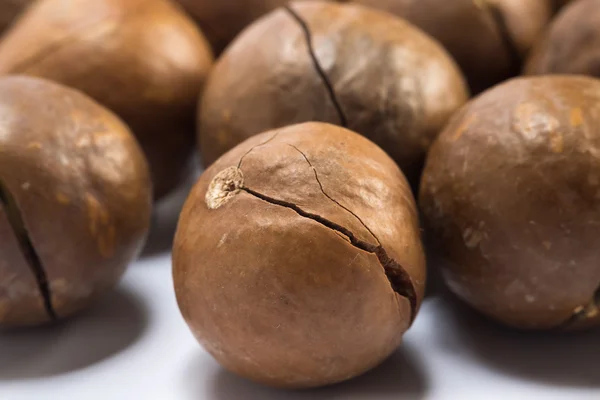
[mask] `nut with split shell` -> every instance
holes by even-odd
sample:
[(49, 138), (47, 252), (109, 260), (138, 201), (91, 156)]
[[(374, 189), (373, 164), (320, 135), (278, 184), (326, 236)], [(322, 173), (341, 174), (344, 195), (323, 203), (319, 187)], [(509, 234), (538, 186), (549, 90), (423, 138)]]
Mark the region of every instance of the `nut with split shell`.
[(136, 140), (128, 129), (115, 115), (80, 92), (50, 82), (28, 77), (0, 77), (0, 326), (10, 327), (43, 324), (79, 312), (116, 284), (130, 262), (139, 254), (148, 230), (151, 210), (151, 186), (147, 162)]
[(190, 194), (180, 218), (174, 245), (173, 272), (178, 303), (185, 320), (201, 344), (226, 368), (242, 376), (271, 386), (300, 388), (322, 386), (352, 378), (379, 364), (395, 350), (416, 315), (423, 297), (425, 278), (425, 260), (420, 239), (419, 222), (413, 197), (403, 174), (383, 151), (363, 137), (344, 128), (322, 123), (306, 123), (264, 133), (250, 138), (217, 160), (202, 176)]

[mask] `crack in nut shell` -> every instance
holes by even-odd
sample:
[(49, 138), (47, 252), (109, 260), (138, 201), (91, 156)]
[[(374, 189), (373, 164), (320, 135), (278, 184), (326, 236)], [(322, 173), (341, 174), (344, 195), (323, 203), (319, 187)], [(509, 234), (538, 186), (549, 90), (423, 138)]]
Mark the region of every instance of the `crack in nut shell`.
[(210, 184), (205, 197), (205, 201), (209, 209), (217, 209), (229, 201), (239, 193), (244, 181), (242, 170), (235, 166), (233, 166), (223, 170), (219, 173), (218, 173)]

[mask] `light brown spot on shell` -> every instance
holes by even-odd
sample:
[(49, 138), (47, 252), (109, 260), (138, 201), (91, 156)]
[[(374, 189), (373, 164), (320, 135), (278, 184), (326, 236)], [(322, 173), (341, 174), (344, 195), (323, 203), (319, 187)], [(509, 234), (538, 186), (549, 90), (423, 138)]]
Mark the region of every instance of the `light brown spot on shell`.
[(41, 143), (36, 141), (37, 142), (31, 142), (27, 144), (27, 148), (30, 149), (35, 149), (37, 150), (42, 149), (42, 145)]
[(584, 121), (582, 108), (577, 107), (576, 108), (572, 108), (570, 112), (570, 125), (574, 128), (576, 128), (582, 126)]
[(464, 134), (469, 128), (477, 119), (477, 117), (474, 113), (473, 115), (471, 115), (463, 121), (452, 136), (452, 141), (456, 141), (461, 138)]
[(564, 149), (564, 136), (558, 131), (552, 131), (549, 136), (550, 138), (550, 147), (553, 153), (562, 153)]
[(56, 195), (56, 199), (60, 204), (65, 205), (71, 204), (70, 203), (71, 201), (69, 197), (63, 193), (61, 192), (57, 192)]
[(206, 205), (210, 209), (217, 209), (229, 201), (239, 193), (240, 189), (243, 185), (244, 179), (242, 171), (235, 166), (232, 166), (223, 170), (216, 175), (210, 184), (206, 193), (205, 198)]
[(91, 234), (96, 240), (99, 253), (106, 258), (112, 257), (114, 254), (116, 239), (116, 230), (110, 219), (110, 216), (106, 208), (96, 197), (89, 193), (86, 193), (86, 200), (89, 223), (89, 230)]

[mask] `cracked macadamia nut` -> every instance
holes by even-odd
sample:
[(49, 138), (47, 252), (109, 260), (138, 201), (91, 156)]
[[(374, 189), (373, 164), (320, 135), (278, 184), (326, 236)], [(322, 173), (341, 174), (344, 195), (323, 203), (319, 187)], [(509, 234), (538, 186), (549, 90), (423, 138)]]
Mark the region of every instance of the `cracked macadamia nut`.
[(198, 97), (212, 62), (212, 55), (208, 44), (193, 22), (178, 6), (164, 0), (39, 0), (32, 5), (0, 43), (0, 74), (22, 74), (49, 79), (82, 91), (113, 111), (126, 122), (138, 139), (148, 158), (154, 183), (155, 197), (161, 198), (183, 181), (190, 169), (190, 161), (194, 153), (195, 111)]
[(512, 76), (518, 75), (521, 69), (522, 61), (536, 40), (540, 37), (551, 18), (553, 10), (551, 0), (410, 0), (406, 1), (392, 0), (353, 0), (354, 2), (383, 9), (403, 18), (414, 24), (441, 42), (456, 60), (465, 74), (473, 93), (478, 93)]
[(310, 1), (297, 2), (273, 12), (250, 27), (228, 48), (211, 73), (199, 112), (199, 141), (204, 163), (209, 165), (226, 152), (252, 135), (295, 123), (318, 121), (340, 125), (362, 134), (380, 146), (395, 160), (414, 186), (418, 183), (426, 151), (452, 114), (467, 101), (468, 95), (464, 81), (457, 67), (441, 46), (415, 28), (394, 16), (361, 6)]
[(175, 0), (182, 4), (182, 5), (197, 22), (211, 44), (216, 54), (221, 53), (230, 42), (245, 28), (258, 18), (279, 7), (285, 6), (290, 0)]
[(91, 301), (116, 284), (129, 262), (137, 256), (147, 233), (151, 209), (151, 187), (147, 163), (137, 142), (124, 124), (113, 114), (80, 92), (41, 79), (22, 77), (0, 78), (0, 326), (14, 326), (37, 325), (68, 316), (86, 307)]
[(599, 324), (600, 248), (598, 241), (600, 237), (600, 80), (584, 77), (553, 76), (515, 79), (484, 93), (459, 112), (432, 147), (423, 176), (420, 199), (428, 242), (432, 243), (433, 264), (439, 264), (449, 288), (465, 302), (496, 320), (511, 326), (530, 329), (575, 328)]
[(425, 280), (425, 263), (416, 208), (409, 186), (402, 173), (384, 152), (367, 139), (344, 128), (322, 123), (306, 123), (268, 132), (252, 137), (223, 156), (204, 173), (188, 198), (181, 216), (174, 246), (174, 280), (178, 302), (184, 318), (199, 341), (225, 368), (249, 379), (277, 387), (307, 388), (330, 384), (352, 378), (379, 364), (394, 351), (414, 319), (423, 296)]
[(600, 23), (600, 0), (579, 0), (568, 6), (558, 15), (543, 39), (534, 49), (525, 69), (525, 73), (530, 75), (551, 74), (573, 74), (590, 75), (600, 78)]

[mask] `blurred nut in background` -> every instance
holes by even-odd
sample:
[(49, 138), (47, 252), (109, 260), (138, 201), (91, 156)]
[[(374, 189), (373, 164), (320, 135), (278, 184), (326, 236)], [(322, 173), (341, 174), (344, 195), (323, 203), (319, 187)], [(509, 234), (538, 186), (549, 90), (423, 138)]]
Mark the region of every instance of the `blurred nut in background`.
[(260, 17), (279, 7), (289, 4), (289, 0), (175, 0), (182, 4), (182, 5), (197, 22), (211, 44), (216, 54), (220, 54), (231, 41), (247, 26)]
[(156, 197), (165, 195), (184, 178), (193, 151), (195, 104), (212, 61), (209, 46), (191, 20), (173, 4), (164, 0), (40, 0), (31, 6), (0, 44), (0, 73), (18, 73), (46, 78), (80, 90), (119, 115), (130, 127), (140, 142), (149, 160)]
[(300, 388), (320, 386), (352, 378), (379, 364), (394, 351), (414, 319), (423, 298), (425, 279), (425, 264), (415, 203), (404, 175), (383, 151), (362, 136), (331, 124), (307, 123), (261, 134), (247, 140), (223, 156), (204, 173), (188, 198), (180, 219), (174, 247), (174, 281), (179, 306), (188, 324), (202, 345), (226, 368), (247, 378), (272, 386)]
[(0, 0), (0, 34), (6, 31), (6, 29), (10, 27), (15, 20), (26, 8), (30, 4), (35, 0)]
[(462, 299), (490, 317), (514, 327), (533, 329), (558, 328), (579, 328), (600, 323), (600, 245), (600, 113), (600, 81), (592, 78), (556, 76), (515, 79), (488, 91), (464, 108), (452, 121), (433, 146), (424, 172), (420, 202), (428, 240), (432, 243), (433, 263), (439, 263), (449, 288)]
[(525, 74), (580, 74), (600, 77), (600, 0), (579, 0), (564, 8), (554, 21), (542, 41), (534, 49), (525, 70)]
[(396, 161), (413, 185), (417, 184), (427, 149), (449, 118), (468, 98), (466, 86), (458, 68), (444, 50), (426, 35), (394, 16), (361, 6), (318, 2), (297, 2), (273, 12), (244, 31), (222, 56), (211, 73), (199, 112), (199, 141), (204, 163), (208, 166), (224, 153), (249, 137), (264, 131), (300, 122), (319, 121), (341, 125), (364, 135), (380, 146)]
[(552, 15), (552, 6), (549, 0), (412, 0), (405, 1), (391, 0), (353, 0), (354, 2), (386, 10), (411, 22), (441, 42), (456, 60), (464, 72), (473, 93), (478, 93), (503, 80), (519, 74), (523, 60), (532, 46), (543, 32)]
[(81, 93), (65, 87), (38, 79), (22, 77), (0, 78), (0, 325), (9, 326), (33, 325), (68, 316), (84, 308), (95, 298), (116, 284), (129, 262), (137, 256), (147, 232), (151, 209), (151, 187), (147, 163), (134, 137), (116, 116)]
[(553, 5), (556, 12), (557, 11), (561, 9), (561, 8), (573, 2), (573, 0), (552, 0)]

